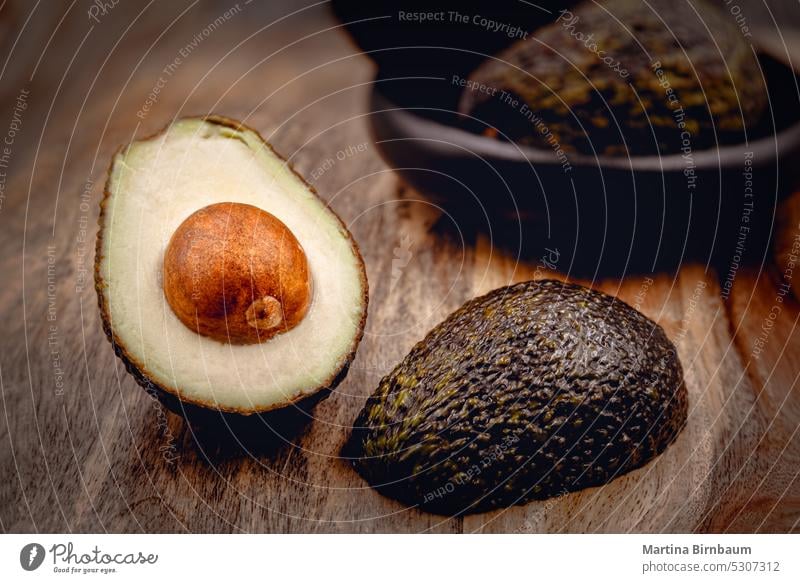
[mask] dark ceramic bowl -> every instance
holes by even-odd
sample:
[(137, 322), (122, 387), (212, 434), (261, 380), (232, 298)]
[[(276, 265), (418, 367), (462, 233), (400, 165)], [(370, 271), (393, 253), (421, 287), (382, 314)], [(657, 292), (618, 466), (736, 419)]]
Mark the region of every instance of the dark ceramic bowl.
[(719, 262), (721, 268), (743, 260), (762, 260), (767, 252), (777, 202), (796, 182), (800, 160), (800, 108), (797, 75), (782, 63), (766, 55), (760, 57), (770, 96), (770, 109), (758, 127), (748, 128), (748, 142), (693, 152), (691, 162), (680, 155), (634, 157), (568, 155), (568, 169), (552, 150), (538, 149), (473, 133), (460, 127), (452, 81), (444, 76), (402, 77), (380, 73), (372, 89), (370, 124), (375, 141), (384, 158), (405, 180), (456, 217), (461, 227), (478, 228), (515, 250), (536, 254), (555, 247), (568, 263), (558, 268), (597, 271), (647, 271), (674, 267), (687, 260)]

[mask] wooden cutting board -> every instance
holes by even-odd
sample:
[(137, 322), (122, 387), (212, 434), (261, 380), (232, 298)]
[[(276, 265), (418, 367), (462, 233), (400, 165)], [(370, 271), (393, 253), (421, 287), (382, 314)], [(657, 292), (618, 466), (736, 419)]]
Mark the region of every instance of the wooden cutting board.
[[(739, 268), (729, 299), (722, 300), (719, 274), (703, 265), (685, 265), (678, 273), (584, 282), (626, 300), (662, 324), (679, 349), (690, 396), (690, 422), (675, 444), (653, 462), (605, 486), (501, 511), (453, 519), (409, 509), (370, 490), (338, 455), (359, 409), (380, 380), (433, 325), (468, 299), (499, 286), (533, 277), (539, 257), (517, 258), (491, 246), (486, 235), (464, 236), (442, 227), (441, 213), (419, 194), (404, 186), (380, 159), (367, 130), (365, 115), (372, 64), (352, 47), (324, 8), (310, 9), (268, 26), (288, 9), (243, 2), (226, 11), (222, 6), (170, 1), (147, 10), (124, 2), (92, 20), (81, 9), (30, 13), (26, 2), (7, 2), (0, 10), (0, 23), (5, 29), (0, 134), (8, 127), (13, 139), (2, 165), (0, 328), (0, 470), (0, 528), (4, 531), (225, 532), (800, 532), (800, 420), (798, 302), (777, 287), (777, 270), (769, 256), (763, 266)], [(174, 117), (211, 112), (238, 118), (262, 132), (311, 181), (353, 232), (367, 264), (371, 298), (365, 336), (349, 375), (336, 392), (314, 409), (312, 419), (288, 432), (269, 429), (243, 440), (192, 427), (148, 397), (124, 371), (101, 330), (91, 278), (98, 205), (109, 160), (119, 144), (155, 132)]]

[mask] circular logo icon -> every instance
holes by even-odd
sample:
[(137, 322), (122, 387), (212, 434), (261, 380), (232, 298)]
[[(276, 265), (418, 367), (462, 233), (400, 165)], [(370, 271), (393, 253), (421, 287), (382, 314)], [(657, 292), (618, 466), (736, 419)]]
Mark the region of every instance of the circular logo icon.
[(29, 543), (23, 547), (20, 553), (20, 563), (23, 569), (27, 571), (33, 571), (40, 567), (44, 560), (45, 556), (45, 550), (43, 546), (37, 543)]

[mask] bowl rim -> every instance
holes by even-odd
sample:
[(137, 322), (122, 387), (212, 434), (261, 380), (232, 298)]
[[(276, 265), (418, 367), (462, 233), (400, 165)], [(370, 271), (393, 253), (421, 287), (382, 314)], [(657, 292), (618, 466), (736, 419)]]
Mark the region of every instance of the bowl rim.
[[(478, 135), (461, 128), (418, 115), (417, 110), (435, 111), (444, 109), (425, 107), (409, 107), (399, 105), (381, 89), (382, 83), (376, 78), (372, 85), (370, 123), (376, 124), (377, 113), (395, 120), (393, 125), (406, 127), (409, 133), (420, 139), (438, 143), (439, 149), (449, 144), (457, 145), (482, 157), (529, 164), (563, 166), (554, 151)], [(750, 141), (700, 150), (692, 150), (692, 167), (697, 171), (743, 167), (745, 157), (751, 153), (752, 166), (761, 166), (771, 164), (785, 152), (800, 149), (800, 119), (774, 133)], [(588, 155), (570, 152), (567, 157), (571, 166), (614, 169), (643, 172), (684, 172), (688, 166), (682, 154), (631, 156)], [(769, 114), (774, 128), (775, 122), (774, 109), (770, 100)], [(791, 73), (791, 68), (781, 62)], [(794, 73), (799, 84), (798, 75)]]

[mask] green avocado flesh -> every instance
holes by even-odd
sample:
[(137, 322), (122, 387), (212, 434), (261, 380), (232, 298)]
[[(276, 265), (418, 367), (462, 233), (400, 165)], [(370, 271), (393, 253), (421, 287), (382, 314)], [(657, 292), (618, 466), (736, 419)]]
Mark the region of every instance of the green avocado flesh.
[(482, 132), (487, 124), (498, 129), (507, 139), (541, 148), (588, 154), (623, 155), (627, 154), (650, 155), (711, 148), (717, 144), (742, 143), (756, 127), (767, 105), (766, 89), (757, 58), (732, 17), (706, 1), (698, 0), (691, 4), (669, 0), (608, 0), (583, 3), (572, 11), (562, 11), (556, 21), (512, 45), (495, 58), (487, 59), (472, 75), (459, 103), (459, 111), (480, 121), (472, 128)]
[(368, 483), (386, 496), (441, 514), (471, 513), (509, 506), (603, 484), (648, 462), (676, 438), (687, 418), (687, 393), (675, 348), (660, 326), (618, 299), (580, 286), (546, 279), (501, 288), (465, 304), (428, 334), (382, 382), (357, 418), (345, 453)]
[[(368, 289), (363, 262), (353, 239), (342, 222), (257, 132), (228, 117), (180, 118), (155, 137), (133, 142), (115, 154), (101, 207), (95, 262), (95, 281), (103, 327), (127, 370), (150, 394), (162, 397), (174, 409), (183, 413), (188, 406), (246, 416), (291, 406), (333, 388), (344, 377), (362, 336), (367, 311)], [(307, 314), (297, 326), (260, 344), (229, 345), (198, 333), (178, 319), (165, 296), (163, 264), (169, 241), (186, 219), (198, 211), (223, 202), (253, 206), (278, 218), (303, 247), (315, 292)], [(206, 271), (201, 265), (191, 272), (192, 282), (202, 282)], [(222, 292), (217, 297), (218, 314), (226, 314), (227, 300)], [(261, 255), (249, 255), (251, 273), (265, 260)], [(202, 234), (187, 236), (191, 246), (202, 241)], [(226, 238), (221, 235), (215, 245), (224, 246)], [(231, 230), (244, 228), (233, 224)]]

